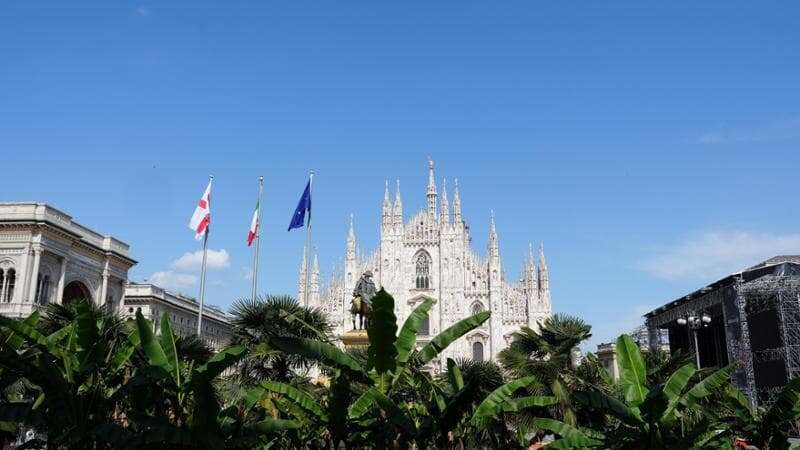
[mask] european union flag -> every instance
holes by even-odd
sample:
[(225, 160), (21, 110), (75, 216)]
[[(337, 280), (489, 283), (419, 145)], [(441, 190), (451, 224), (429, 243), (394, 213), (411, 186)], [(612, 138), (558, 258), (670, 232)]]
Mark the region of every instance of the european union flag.
[(309, 180), (301, 197), (294, 213), (287, 231), (290, 231), (295, 228), (302, 228), (305, 224), (305, 215), (307, 210), (309, 214), (309, 220), (310, 222), (311, 202), (311, 180)]

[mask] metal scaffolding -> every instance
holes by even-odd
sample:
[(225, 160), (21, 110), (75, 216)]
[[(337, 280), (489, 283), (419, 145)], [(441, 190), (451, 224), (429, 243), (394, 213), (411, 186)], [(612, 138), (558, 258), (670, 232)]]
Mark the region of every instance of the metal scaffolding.
[[(752, 399), (757, 399), (758, 403), (770, 402), (782, 387), (758, 387), (755, 381), (754, 364), (781, 360), (786, 369), (786, 376), (790, 379), (800, 376), (800, 278), (794, 276), (770, 275), (738, 285), (739, 303), (740, 311), (745, 319), (742, 336), (744, 346), (751, 349), (751, 358), (746, 365), (747, 383)], [(776, 347), (753, 350), (751, 336), (756, 315), (773, 310), (777, 319), (779, 343)]]

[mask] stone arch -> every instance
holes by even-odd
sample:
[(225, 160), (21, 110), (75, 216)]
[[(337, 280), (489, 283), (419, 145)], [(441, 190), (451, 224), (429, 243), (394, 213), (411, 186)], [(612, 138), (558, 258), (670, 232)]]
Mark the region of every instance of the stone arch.
[(89, 287), (81, 281), (77, 280), (73, 280), (64, 287), (62, 298), (62, 304), (66, 305), (72, 302), (83, 299), (92, 302), (93, 300)]
[(476, 301), (471, 305), (470, 310), (471, 315), (475, 315), (485, 310), (485, 308), (483, 304), (479, 301)]
[(481, 331), (476, 331), (467, 336), (468, 347), (469, 349), (469, 354), (475, 362), (489, 360), (487, 353), (487, 347), (489, 344), (489, 335)]
[(9, 303), (14, 300), (14, 295), (18, 279), (18, 276), (15, 265), (13, 260), (9, 259), (0, 260), (0, 302)]
[(11, 258), (6, 257), (4, 258), (0, 258), (0, 269), (6, 270), (15, 267), (15, 260)]

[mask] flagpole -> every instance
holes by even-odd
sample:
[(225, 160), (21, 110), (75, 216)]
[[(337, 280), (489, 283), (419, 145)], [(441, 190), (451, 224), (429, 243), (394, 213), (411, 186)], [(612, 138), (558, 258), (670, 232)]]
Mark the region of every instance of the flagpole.
[(258, 277), (258, 266), (260, 249), (261, 223), (261, 200), (263, 189), (263, 176), (259, 176), (259, 183), (257, 203), (258, 207), (256, 229), (256, 243), (254, 251), (254, 259), (252, 273), (253, 280), (252, 285), (252, 301), (255, 302), (257, 293)]
[[(304, 277), (305, 281), (304, 294), (304, 306), (309, 307), (309, 268), (311, 264), (310, 254), (312, 230), (311, 229), (311, 210), (310, 205), (307, 211), (308, 215), (306, 229), (305, 260), (306, 260)], [(314, 170), (310, 171), (309, 184), (309, 204), (313, 198), (313, 182)]]
[[(199, 297), (199, 305), (197, 329), (197, 335), (201, 337), (202, 323), (202, 319), (204, 302), (207, 258), (208, 239), (210, 231), (210, 220), (204, 234), (202, 263), (201, 268), (200, 292)], [(210, 212), (211, 195), (209, 195), (208, 202), (208, 207)], [(214, 179), (213, 175), (209, 175), (209, 184)]]

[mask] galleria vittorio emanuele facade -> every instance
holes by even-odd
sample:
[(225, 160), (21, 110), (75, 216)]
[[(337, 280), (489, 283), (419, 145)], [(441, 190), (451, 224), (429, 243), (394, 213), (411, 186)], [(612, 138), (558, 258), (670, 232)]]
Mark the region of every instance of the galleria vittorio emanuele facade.
[[(548, 270), (543, 250), (540, 246), (538, 265), (531, 246), (527, 249), (528, 256), (517, 283), (506, 279), (493, 213), (490, 222), (487, 256), (479, 256), (470, 246), (469, 227), (461, 214), (461, 201), (457, 179), (453, 188), (452, 205), (444, 182), (440, 198), (436, 187), (433, 162), (429, 162), (429, 172), (425, 207), (405, 221), (399, 183), (392, 202), (387, 181), (385, 189), (380, 232), (380, 246), (364, 257), (358, 253), (352, 219), (347, 239), (344, 266), (334, 274), (326, 285), (321, 285), (319, 269), (315, 256), (310, 273), (308, 303), (327, 312), (336, 326), (337, 335), (353, 329), (349, 308), (355, 284), (364, 272), (371, 271), (376, 285), (388, 291), (395, 298), (395, 311), (400, 325), (415, 307), (426, 297), (434, 299), (435, 303), (417, 344), (422, 346), (438, 333), (460, 320), (482, 310), (491, 310), (491, 320), (446, 349), (439, 363), (449, 358), (493, 359), (510, 342), (511, 334), (523, 325), (538, 329), (538, 324), (552, 312)], [(305, 299), (305, 260), (300, 271), (298, 299)]]

